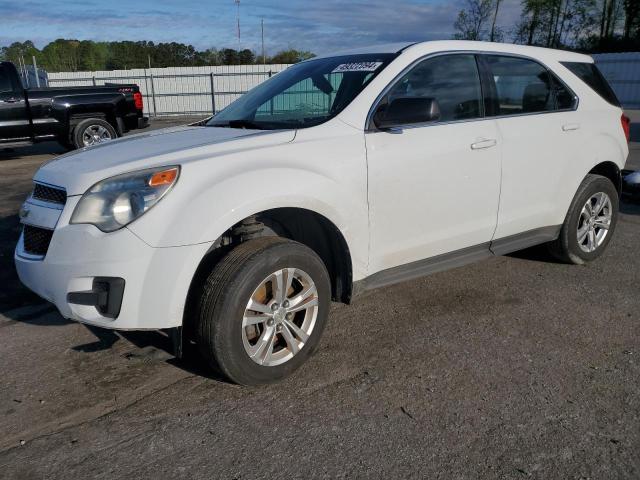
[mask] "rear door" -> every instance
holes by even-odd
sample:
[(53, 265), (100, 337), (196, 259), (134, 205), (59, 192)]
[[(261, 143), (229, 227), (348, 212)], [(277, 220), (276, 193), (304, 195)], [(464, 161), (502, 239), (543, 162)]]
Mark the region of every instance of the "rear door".
[(439, 120), (419, 125), (408, 125), (388, 131), (372, 130), (365, 134), (367, 154), (370, 215), (370, 254), (371, 273), (472, 247), (487, 245), (495, 231), (500, 185), (500, 145), (495, 121), (484, 118), (481, 87), (476, 60), (474, 54), (448, 54), (428, 58), (418, 63), (393, 84), (383, 101), (389, 101), (396, 97), (423, 97), (437, 100), (441, 112)]
[(0, 66), (0, 140), (15, 139), (28, 139), (30, 135), (30, 127), (25, 100), (21, 86), (16, 84), (15, 73), (12, 68), (5, 64)]
[(575, 185), (566, 185), (567, 172), (575, 168), (576, 145), (581, 141), (582, 133), (579, 115), (576, 111), (577, 98), (558, 78), (543, 65), (532, 59), (513, 56), (487, 54), (482, 56), (486, 85), (488, 115), (494, 117), (502, 140), (502, 177), (499, 214), (495, 240), (528, 233), (532, 236), (532, 244), (541, 242), (540, 235), (554, 237), (565, 216), (568, 203), (575, 193)]

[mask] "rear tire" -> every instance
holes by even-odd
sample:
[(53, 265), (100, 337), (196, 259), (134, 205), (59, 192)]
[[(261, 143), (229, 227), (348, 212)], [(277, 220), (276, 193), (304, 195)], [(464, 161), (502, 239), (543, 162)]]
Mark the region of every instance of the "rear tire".
[(290, 375), (309, 358), (317, 346), (326, 323), (330, 306), (331, 290), (329, 278), (325, 265), (315, 252), (300, 243), (277, 237), (266, 237), (247, 241), (237, 246), (218, 262), (206, 280), (196, 310), (196, 342), (201, 353), (211, 366), (236, 383), (244, 385), (258, 385), (276, 382)]
[(579, 265), (593, 261), (603, 254), (614, 233), (619, 213), (619, 197), (618, 192), (612, 182), (608, 178), (590, 173), (582, 182), (572, 202), (560, 232), (559, 238), (549, 244), (550, 253), (561, 262)]
[(99, 144), (114, 139), (118, 137), (117, 132), (111, 124), (105, 120), (98, 118), (90, 118), (83, 120), (75, 126), (71, 135), (71, 142), (76, 149), (82, 148)]

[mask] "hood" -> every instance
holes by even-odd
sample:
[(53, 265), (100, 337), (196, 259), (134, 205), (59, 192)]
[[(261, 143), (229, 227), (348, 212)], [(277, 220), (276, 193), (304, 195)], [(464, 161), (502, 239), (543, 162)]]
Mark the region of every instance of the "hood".
[(291, 142), (295, 136), (295, 130), (273, 131), (191, 126), (183, 126), (152, 131), (126, 137), (95, 146), (81, 149), (58, 157), (44, 164), (35, 174), (33, 180), (66, 188), (68, 196), (82, 194), (97, 182), (119, 174), (166, 165), (180, 165), (190, 161), (219, 156), (227, 152), (271, 146)]

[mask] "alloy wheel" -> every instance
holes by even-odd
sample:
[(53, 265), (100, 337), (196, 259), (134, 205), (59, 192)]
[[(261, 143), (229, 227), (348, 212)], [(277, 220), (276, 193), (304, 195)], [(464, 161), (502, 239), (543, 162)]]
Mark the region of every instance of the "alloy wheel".
[(84, 146), (90, 146), (102, 143), (111, 140), (112, 138), (111, 134), (108, 129), (100, 125), (91, 125), (84, 129), (82, 136), (82, 139)]
[(305, 346), (315, 326), (318, 313), (318, 292), (315, 284), (309, 275), (301, 269), (293, 268), (284, 268), (273, 273), (263, 280), (253, 293), (247, 304), (242, 321), (242, 338), (245, 351), (254, 362), (263, 366), (277, 366), (289, 361)]
[(611, 198), (605, 192), (598, 192), (591, 196), (582, 208), (578, 222), (577, 229), (577, 238), (578, 244), (582, 251), (589, 253), (594, 252), (605, 240), (611, 227), (612, 215), (613, 216)]

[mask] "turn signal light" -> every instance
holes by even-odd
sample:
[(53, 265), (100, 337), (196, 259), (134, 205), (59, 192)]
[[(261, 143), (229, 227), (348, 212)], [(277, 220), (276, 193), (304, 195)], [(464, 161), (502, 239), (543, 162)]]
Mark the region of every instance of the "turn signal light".
[(177, 177), (178, 171), (177, 167), (171, 169), (155, 173), (149, 180), (149, 186), (154, 187), (158, 187), (173, 184)]

